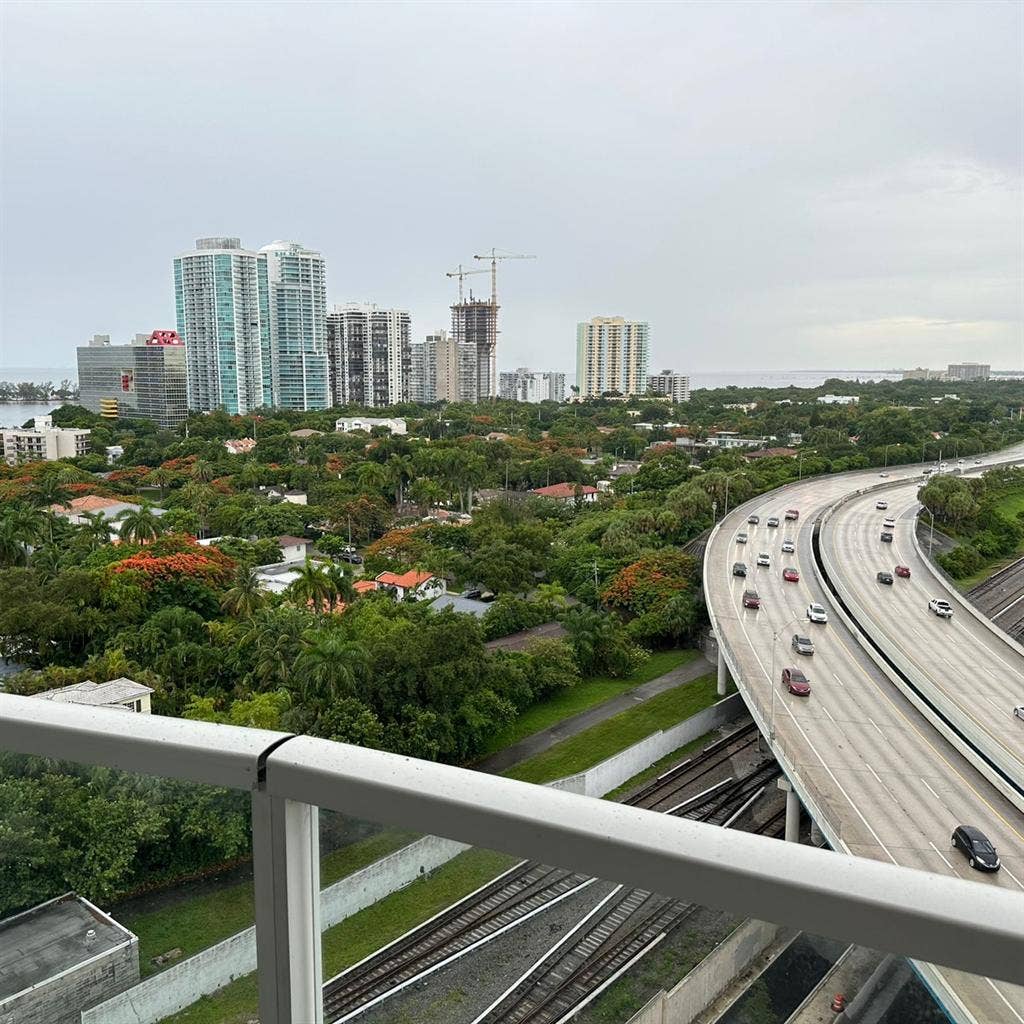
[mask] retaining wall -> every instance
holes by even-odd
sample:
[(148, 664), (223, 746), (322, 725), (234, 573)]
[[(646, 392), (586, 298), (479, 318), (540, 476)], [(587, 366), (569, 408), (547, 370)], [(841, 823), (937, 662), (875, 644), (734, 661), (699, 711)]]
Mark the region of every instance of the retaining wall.
[[(251, 927), (149, 978), (112, 999), (82, 1013), (81, 1024), (155, 1024), (193, 1002), (256, 970), (255, 927)], [(325, 888), (321, 894), (321, 924), (325, 930), (430, 872), (468, 848), (465, 844), (428, 835)], [(729, 696), (672, 728), (655, 733), (588, 770), (549, 784), (553, 787), (600, 798), (668, 753), (747, 713), (739, 693)]]

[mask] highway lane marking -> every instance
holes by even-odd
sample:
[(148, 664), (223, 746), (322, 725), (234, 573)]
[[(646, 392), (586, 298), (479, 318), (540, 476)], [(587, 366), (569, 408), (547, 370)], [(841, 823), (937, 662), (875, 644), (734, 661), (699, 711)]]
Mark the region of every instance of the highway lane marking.
[(958, 877), (956, 870), (952, 864), (930, 840), (929, 845), (942, 860), (954, 875)]
[(999, 997), (1015, 1017), (1024, 1024), (1024, 1019), (1007, 999), (991, 979), (985, 979)]
[[(986, 646), (986, 650), (1010, 671), (1019, 677), (1024, 678), (1024, 674), (1020, 670), (1013, 667), (994, 651)], [(953, 622), (954, 627), (959, 629), (967, 635), (971, 640), (975, 639), (966, 628), (956, 621)]]
[(834, 672), (832, 672), (833, 677), (840, 686), (845, 689), (845, 685), (837, 674)]
[(1002, 871), (1009, 876), (1018, 887), (1024, 890), (1024, 884), (1012, 874), (1006, 866), (1004, 862), (1002, 865)]
[(882, 779), (869, 763), (864, 762), (868, 770), (875, 778), (890, 798), (898, 805), (900, 803), (892, 792), (891, 792)]
[(921, 777), (921, 781), (928, 790), (936, 799), (945, 810), (949, 811), (944, 802), (937, 792), (932, 788), (924, 777)]
[(875, 729), (879, 734), (887, 743), (889, 742), (888, 738), (885, 733), (872, 718), (868, 716), (867, 720)]
[(819, 703), (822, 710), (827, 716), (833, 724), (836, 724), (836, 721), (825, 705)]

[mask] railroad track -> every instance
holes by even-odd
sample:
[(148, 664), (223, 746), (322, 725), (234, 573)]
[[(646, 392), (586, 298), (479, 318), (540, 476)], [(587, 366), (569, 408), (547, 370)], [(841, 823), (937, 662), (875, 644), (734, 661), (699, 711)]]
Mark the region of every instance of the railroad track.
[(481, 942), (594, 882), (594, 878), (532, 862), (522, 862), (490, 883), (433, 918), (422, 927), (402, 937), (351, 967), (325, 986), (324, 1003), (325, 1020), (334, 1022), (347, 1020), (457, 956), (465, 954)]

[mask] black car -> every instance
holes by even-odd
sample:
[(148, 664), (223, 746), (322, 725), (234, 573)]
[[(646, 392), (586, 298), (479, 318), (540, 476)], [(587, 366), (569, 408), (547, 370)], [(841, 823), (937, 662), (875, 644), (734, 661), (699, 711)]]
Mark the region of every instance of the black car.
[(364, 560), (362, 556), (354, 552), (342, 552), (338, 557), (343, 561), (353, 564), (362, 564)]
[(881, 533), (880, 538), (882, 542), (891, 543), (893, 542), (893, 536), (892, 532), (885, 531)]
[(893, 585), (894, 579), (892, 573), (885, 571), (880, 571), (876, 573), (876, 581), (881, 584), (888, 585)]
[(983, 871), (998, 871), (1000, 867), (1000, 860), (993, 846), (986, 836), (976, 827), (968, 825), (960, 825), (954, 831), (951, 838), (952, 848), (961, 850), (967, 858), (971, 867)]
[(480, 599), (482, 592), (480, 589), (470, 589), (465, 591), (461, 595), (462, 597), (468, 599)]
[(734, 576), (745, 577), (747, 574), (747, 567), (745, 563), (741, 562), (737, 562), (733, 564), (732, 573)]
[(748, 516), (747, 523), (753, 525), (758, 525), (760, 520), (758, 514), (752, 514)]

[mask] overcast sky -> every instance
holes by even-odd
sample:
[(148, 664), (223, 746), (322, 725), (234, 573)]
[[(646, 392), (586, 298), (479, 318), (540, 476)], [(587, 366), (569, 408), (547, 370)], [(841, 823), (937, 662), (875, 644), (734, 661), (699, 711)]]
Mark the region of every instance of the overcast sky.
[(653, 365), (700, 371), (740, 368), (877, 368), (976, 359), (1004, 368), (1024, 366), (1022, 219), (1022, 6), (1016, 3), (502, 4), (6, 3), (2, 17), (2, 258), (0, 367), (74, 366), (74, 347), (99, 332), (124, 342), (137, 332), (174, 326), (171, 259), (203, 235), (238, 235), (249, 248), (292, 238), (326, 254), (330, 302), (369, 301), (411, 309), (415, 338), (447, 322), (456, 287), (444, 274), (492, 246), (539, 256), (501, 266), (499, 366), (573, 370), (576, 321), (600, 314), (650, 320)]

